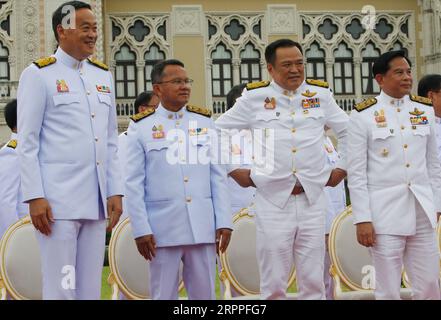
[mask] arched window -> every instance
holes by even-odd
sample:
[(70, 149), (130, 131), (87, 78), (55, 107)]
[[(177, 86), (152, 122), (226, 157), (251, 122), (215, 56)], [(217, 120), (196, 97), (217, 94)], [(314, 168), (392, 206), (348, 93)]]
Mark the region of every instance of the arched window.
[(115, 57), (116, 63), (115, 77), (116, 89), (116, 98), (136, 98), (137, 94), (136, 83), (136, 57), (135, 53), (131, 51), (127, 45), (123, 45), (120, 49), (120, 51), (116, 53)]
[(380, 89), (377, 82), (375, 80), (372, 71), (372, 67), (377, 58), (380, 56), (380, 50), (376, 49), (373, 43), (368, 43), (364, 50), (362, 52), (362, 63), (361, 67), (362, 85), (362, 94), (376, 94), (380, 93)]
[(3, 43), (0, 42), (0, 80), (10, 80), (10, 70), (8, 61), (9, 55), (9, 50), (7, 49), (8, 48), (3, 46)]
[(354, 80), (353, 59), (353, 55), (352, 50), (349, 49), (345, 43), (340, 43), (338, 47), (334, 52), (335, 61), (334, 66), (334, 92), (337, 94), (354, 94)]
[(216, 48), (216, 50), (212, 52), (212, 93), (213, 97), (224, 97), (228, 93), (232, 86), (232, 55), (230, 51), (226, 49), (225, 45), (221, 43)]
[(319, 47), (318, 43), (314, 42), (306, 52), (307, 63), (306, 68), (306, 73), (308, 78), (310, 78), (322, 80), (326, 80), (325, 63), (325, 52), (321, 49)]
[(161, 48), (155, 44), (150, 45), (150, 49), (146, 52), (144, 57), (145, 61), (145, 78), (146, 80), (145, 85), (145, 89), (148, 91), (152, 91), (151, 72), (154, 65), (158, 62), (165, 59), (165, 53), (159, 49)]
[(241, 51), (240, 56), (241, 60), (240, 75), (240, 82), (245, 83), (259, 81), (261, 80), (260, 56), (259, 51), (255, 49), (254, 45), (250, 43), (245, 46), (245, 49)]
[(404, 45), (400, 44), (402, 43), (398, 41), (395, 43), (394, 44), (392, 50), (403, 50), (405, 53), (407, 57), (408, 55), (408, 50), (402, 46)]

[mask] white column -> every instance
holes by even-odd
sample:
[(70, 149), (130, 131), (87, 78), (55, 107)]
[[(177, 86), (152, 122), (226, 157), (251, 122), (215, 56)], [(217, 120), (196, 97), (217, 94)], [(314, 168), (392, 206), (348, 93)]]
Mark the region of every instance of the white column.
[(361, 68), (362, 58), (360, 57), (354, 57), (353, 61), (354, 65), (354, 69), (355, 95), (356, 102), (360, 102), (362, 99), (362, 85)]
[(240, 83), (240, 69), (241, 59), (234, 58), (232, 59), (233, 77), (233, 81), (232, 86), (236, 85)]
[(260, 62), (261, 74), (262, 80), (269, 80), (270, 76), (268, 73), (267, 69), (267, 65), (265, 59), (261, 59)]
[(333, 74), (333, 66), (335, 61), (334, 58), (326, 58), (325, 62), (326, 64), (326, 79), (332, 89), (334, 84), (333, 79), (334, 81)]
[(137, 90), (138, 94), (139, 94), (144, 91), (145, 91), (145, 71), (144, 73), (145, 67), (145, 61), (138, 61), (136, 62), (137, 74)]

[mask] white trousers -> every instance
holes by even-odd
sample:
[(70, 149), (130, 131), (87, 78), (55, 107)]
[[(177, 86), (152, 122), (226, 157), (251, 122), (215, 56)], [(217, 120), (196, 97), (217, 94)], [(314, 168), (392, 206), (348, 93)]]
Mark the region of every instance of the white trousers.
[(328, 249), (325, 253), (324, 266), (324, 271), (323, 278), (325, 287), (326, 297), (327, 300), (334, 300), (334, 294), (333, 292), (334, 286), (332, 278), (331, 278), (329, 270), (330, 270), (331, 262)]
[(99, 300), (101, 296), (101, 281), (105, 250), (106, 220), (57, 220), (51, 225), (52, 231), (51, 236), (46, 236), (36, 231), (41, 253), (43, 283), (43, 300)]
[(183, 270), (182, 275), (189, 300), (215, 300), (216, 252), (215, 244), (198, 244), (192, 245), (166, 247), (160, 247), (156, 249), (156, 255), (150, 263), (150, 287), (152, 300), (178, 300), (179, 274), (180, 264), (183, 263)]
[(439, 284), (440, 272), (440, 256), (435, 231), (432, 227), (425, 213), (419, 203), (415, 200), (417, 217), (416, 226), (416, 234), (412, 236), (401, 236), (380, 234), (376, 236), (376, 245), (370, 249), (376, 272), (376, 281), (375, 298), (379, 300), (400, 300), (400, 287), (403, 263), (411, 284), (412, 294), (412, 298), (417, 300), (424, 299), (440, 299), (440, 288)]
[(286, 293), (289, 277), (293, 264), (296, 268), (296, 276), (299, 299), (315, 299), (320, 300), (325, 299), (325, 290), (323, 280), (325, 245), (325, 208), (323, 195), (314, 205), (310, 206), (304, 193), (296, 196), (291, 196), (285, 208), (281, 209), (275, 206), (264, 198), (256, 191), (256, 201), (257, 255), (259, 263), (261, 299), (286, 299)]

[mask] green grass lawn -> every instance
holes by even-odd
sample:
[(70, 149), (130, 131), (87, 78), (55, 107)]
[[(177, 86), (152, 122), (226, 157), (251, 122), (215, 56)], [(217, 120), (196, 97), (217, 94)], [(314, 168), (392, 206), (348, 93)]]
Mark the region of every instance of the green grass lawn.
[[(102, 282), (101, 299), (104, 300), (110, 300), (111, 298), (112, 291), (110, 286), (107, 281), (110, 272), (110, 268), (106, 265), (103, 269), (102, 278)], [(216, 290), (216, 297), (217, 299), (221, 299), (220, 294), (220, 284), (219, 279), (220, 278), (216, 277), (216, 284), (215, 282)], [(296, 286), (295, 281), (294, 283), (288, 290), (288, 292), (296, 292)], [(181, 297), (186, 297), (187, 295), (184, 288), (184, 290), (178, 295)]]

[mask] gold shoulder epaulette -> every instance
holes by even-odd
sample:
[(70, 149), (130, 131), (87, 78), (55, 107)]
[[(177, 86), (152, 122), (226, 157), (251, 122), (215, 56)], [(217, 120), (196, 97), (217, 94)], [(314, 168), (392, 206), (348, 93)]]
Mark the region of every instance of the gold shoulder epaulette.
[(325, 88), (329, 88), (329, 83), (321, 80), (311, 79), (306, 79), (306, 83), (310, 85), (312, 85)]
[(55, 63), (57, 60), (56, 58), (51, 56), (52, 57), (47, 57), (39, 59), (33, 62), (37, 67), (41, 69), (42, 68), (46, 67)]
[(10, 140), (8, 144), (7, 143), (7, 147), (14, 149), (17, 147), (17, 140)]
[(100, 61), (95, 59), (89, 58), (88, 59), (89, 63), (90, 63), (95, 66), (106, 71), (110, 70), (109, 69), (109, 67), (107, 65)]
[(375, 98), (369, 98), (356, 105), (355, 105), (354, 109), (359, 112), (360, 112), (367, 109), (372, 106), (376, 104), (377, 103), (377, 99)]
[(199, 114), (210, 118), (212, 114), (212, 112), (208, 109), (206, 108), (189, 105), (186, 106), (187, 111)]
[(425, 105), (432, 106), (432, 100), (428, 98), (414, 95), (410, 95), (410, 99), (415, 102), (417, 102)]
[(246, 87), (248, 91), (252, 90), (269, 86), (270, 82), (271, 81), (259, 81), (261, 82), (256, 82), (248, 83), (246, 86)]
[(130, 118), (135, 122), (137, 122), (145, 118), (146, 118), (154, 113), (155, 113), (155, 108), (151, 107), (149, 107), (144, 111), (134, 115), (131, 117)]

